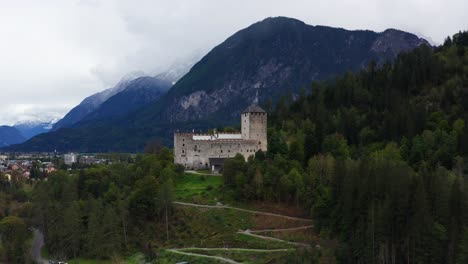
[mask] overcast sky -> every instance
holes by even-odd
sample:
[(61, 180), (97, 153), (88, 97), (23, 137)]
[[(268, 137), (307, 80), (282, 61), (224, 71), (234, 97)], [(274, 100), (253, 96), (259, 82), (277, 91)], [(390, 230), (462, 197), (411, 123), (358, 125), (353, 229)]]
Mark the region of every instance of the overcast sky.
[(367, 29), (378, 31), (391, 27), (415, 33), (437, 43), (442, 43), (445, 37), (468, 27), (468, 0), (368, 0), (356, 1), (336, 0), (310, 1), (239, 0), (41, 0), (0, 0), (0, 124), (12, 124), (21, 120), (60, 117), (87, 96), (110, 87), (128, 72), (137, 71), (153, 74), (163, 70), (173, 62), (189, 56), (196, 50), (209, 50), (237, 31), (269, 16), (284, 16), (293, 17), (313, 25), (324, 25), (354, 29)]

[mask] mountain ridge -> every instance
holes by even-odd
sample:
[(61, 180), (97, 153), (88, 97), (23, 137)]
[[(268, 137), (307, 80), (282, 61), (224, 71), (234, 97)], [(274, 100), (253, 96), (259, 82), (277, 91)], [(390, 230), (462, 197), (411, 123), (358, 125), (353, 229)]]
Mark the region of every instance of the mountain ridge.
[(123, 115), (136, 110), (160, 98), (171, 87), (171, 83), (167, 81), (161, 80), (155, 77), (144, 76), (135, 79), (128, 83), (124, 89), (106, 100), (97, 108), (82, 119), (81, 121), (77, 122), (95, 120)]
[(14, 127), (10, 126), (0, 126), (0, 147), (11, 146), (9, 145), (18, 144), (23, 142), (27, 139), (20, 133), (20, 131)]
[(106, 89), (102, 91), (89, 96), (84, 99), (76, 106), (72, 109), (60, 120), (53, 125), (52, 132), (62, 128), (71, 126), (80, 121), (89, 114), (95, 110), (104, 102), (111, 97), (120, 92), (124, 90), (127, 85), (133, 80), (141, 76), (137, 72), (135, 75), (129, 74), (123, 77), (116, 85), (111, 88)]

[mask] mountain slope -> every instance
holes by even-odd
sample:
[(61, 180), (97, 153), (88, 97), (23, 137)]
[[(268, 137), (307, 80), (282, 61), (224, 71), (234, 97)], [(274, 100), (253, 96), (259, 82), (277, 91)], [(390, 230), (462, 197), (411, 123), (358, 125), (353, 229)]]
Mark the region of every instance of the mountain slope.
[(10, 126), (0, 126), (0, 147), (2, 147), (20, 143), (25, 142), (26, 138), (22, 136), (20, 132), (15, 128)]
[(298, 92), (301, 87), (307, 86), (314, 80), (324, 80), (343, 73), (348, 70), (355, 71), (366, 67), (371, 60), (375, 60), (379, 65), (395, 57), (398, 53), (409, 50), (427, 42), (412, 34), (392, 29), (379, 33), (368, 31), (350, 31), (342, 29), (320, 26), (310, 26), (298, 20), (282, 17), (268, 18), (236, 33), (214, 49), (198, 63), (170, 91), (160, 118), (173, 122), (210, 118), (215, 114), (223, 118), (227, 115), (231, 118), (236, 118), (240, 113), (253, 99), (258, 89), (261, 102), (270, 97), (274, 100), (289, 92)]
[(124, 90), (131, 81), (141, 76), (143, 74), (140, 72), (135, 72), (129, 74), (125, 76), (113, 87), (92, 95), (86, 98), (78, 105), (71, 110), (60, 120), (53, 126), (52, 130), (54, 131), (65, 127), (69, 127), (75, 124), (80, 121), (89, 114), (95, 110), (104, 102), (111, 97), (115, 95)]
[(170, 144), (174, 129), (208, 128), (229, 124), (237, 124), (241, 111), (252, 102), (258, 90), (261, 103), (270, 98), (275, 102), (282, 95), (298, 93), (301, 88), (309, 86), (312, 81), (330, 79), (349, 70), (354, 71), (364, 69), (373, 59), (379, 66), (400, 52), (407, 51), (428, 42), (412, 34), (392, 29), (379, 33), (368, 31), (349, 31), (344, 29), (321, 26), (311, 26), (295, 19), (280, 17), (266, 19), (236, 33), (212, 50), (192, 67), (190, 71), (171, 88), (167, 94), (160, 99), (137, 111), (115, 119), (102, 119), (98, 122), (82, 122), (73, 127), (53, 134), (39, 136), (22, 145), (13, 147), (18, 149), (39, 150), (54, 148), (61, 150), (90, 151), (139, 151), (150, 138), (161, 138)]
[(199, 61), (206, 52), (202, 49), (193, 52), (187, 56), (182, 58), (178, 59), (173, 63), (164, 71), (160, 73), (155, 76), (156, 78), (170, 82), (171, 84), (175, 84), (179, 80), (192, 68), (195, 63)]
[(136, 110), (158, 99), (167, 92), (171, 85), (171, 83), (154, 77), (147, 77), (138, 78), (128, 83), (124, 90), (114, 95), (101, 104), (98, 108), (83, 118), (82, 121), (87, 121), (113, 117), (123, 115)]

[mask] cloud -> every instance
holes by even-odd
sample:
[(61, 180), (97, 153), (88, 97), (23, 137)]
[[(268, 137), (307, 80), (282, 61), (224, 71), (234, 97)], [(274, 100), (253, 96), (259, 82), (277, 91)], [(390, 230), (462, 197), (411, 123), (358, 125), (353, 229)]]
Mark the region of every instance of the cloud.
[(34, 0), (0, 1), (0, 93), (3, 101), (0, 107), (0, 124), (10, 123), (30, 115), (18, 114), (24, 105), (28, 105), (28, 111), (46, 116), (52, 112), (57, 115), (63, 115), (87, 96), (110, 87), (128, 72), (139, 71), (155, 74), (199, 49), (207, 50), (218, 44), (237, 31), (269, 16), (287, 16), (296, 18), (313, 25), (326, 25), (351, 29), (367, 29), (382, 31), (388, 28), (397, 28), (425, 36), (440, 44), (445, 37), (465, 28), (468, 23), (468, 17), (464, 14), (468, 7), (468, 1), (462, 0), (431, 1), (417, 0), (310, 1), (306, 0), (287, 1), (271, 0), (239, 0), (235, 1), (219, 0), (176, 0), (172, 1), (150, 0), (84, 0), (74, 1), (52, 0), (38, 1)]

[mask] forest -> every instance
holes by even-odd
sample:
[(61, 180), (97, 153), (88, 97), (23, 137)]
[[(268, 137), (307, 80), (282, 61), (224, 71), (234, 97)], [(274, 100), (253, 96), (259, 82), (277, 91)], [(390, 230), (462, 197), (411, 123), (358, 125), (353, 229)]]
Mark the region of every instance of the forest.
[(460, 32), (435, 49), (423, 45), (411, 52), (402, 54), (392, 63), (377, 65), (370, 63), (366, 69), (357, 74), (349, 73), (328, 83), (313, 83), (310, 90), (304, 89), (298, 99), (283, 98), (269, 118), (269, 153), (258, 153), (246, 163), (240, 155), (224, 163), (224, 184), (236, 191), (237, 198), (248, 201), (265, 200), (289, 203), (308, 210), (323, 233), (339, 238), (341, 245), (336, 254), (341, 263), (468, 263), (468, 191), (467, 187), (468, 123), (468, 32)]
[[(274, 108), (269, 101), (264, 106), (269, 113), (268, 153), (259, 152), (247, 161), (239, 155), (224, 162), (223, 176), (222, 193), (232, 193), (234, 200), (246, 203), (264, 201), (286, 204), (305, 210), (320, 231), (320, 235), (339, 240), (339, 245), (335, 253), (338, 263), (468, 263), (468, 128), (468, 32), (459, 32), (437, 48), (422, 46), (410, 52), (399, 55), (395, 61), (379, 65), (371, 63), (359, 73), (349, 73), (328, 82), (314, 83), (296, 96), (283, 97)], [(148, 261), (156, 260), (161, 249), (171, 244), (169, 228), (174, 229), (172, 222), (183, 223), (189, 216), (174, 213), (174, 182), (184, 176), (183, 168), (173, 164), (172, 152), (166, 148), (148, 149), (147, 154), (110, 165), (59, 171), (37, 181), (14, 179), (10, 181), (0, 174), (0, 207), (1, 261), (12, 263), (27, 263), (33, 227), (44, 234), (47, 252), (57, 258), (72, 259), (80, 257), (111, 260), (135, 252), (142, 252)]]
[[(142, 251), (150, 257), (155, 251), (155, 246), (147, 241), (166, 241), (164, 219), (172, 209), (172, 181), (184, 170), (173, 164), (172, 152), (165, 147), (156, 155), (139, 155), (133, 160), (106, 166), (96, 166), (86, 169), (74, 170), (72, 176), (65, 169), (49, 175), (46, 182), (43, 178), (33, 184), (34, 188), (30, 192), (17, 191), (27, 189), (32, 183), (16, 178), (11, 185), (2, 176), (2, 193), (8, 198), (3, 211), (11, 215), (0, 220), (0, 231), (2, 235), (2, 248), (0, 256), (9, 263), (27, 263), (29, 259), (28, 236), (31, 237), (31, 232), (26, 227), (33, 227), (41, 230), (44, 235), (47, 249), (54, 259), (64, 259), (82, 257), (93, 259), (111, 259), (118, 256), (125, 256), (127, 252)], [(11, 212), (11, 200), (19, 204), (20, 212)], [(11, 240), (3, 239), (6, 234), (16, 238)], [(16, 234), (25, 234), (20, 237)]]

